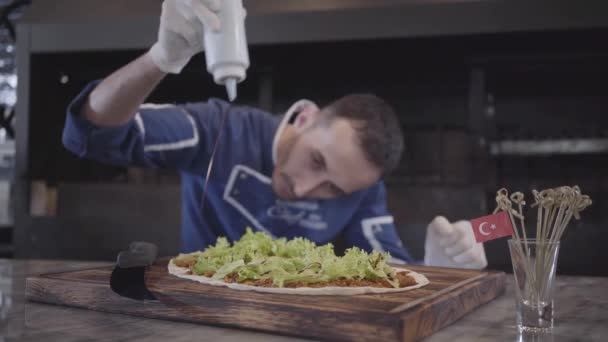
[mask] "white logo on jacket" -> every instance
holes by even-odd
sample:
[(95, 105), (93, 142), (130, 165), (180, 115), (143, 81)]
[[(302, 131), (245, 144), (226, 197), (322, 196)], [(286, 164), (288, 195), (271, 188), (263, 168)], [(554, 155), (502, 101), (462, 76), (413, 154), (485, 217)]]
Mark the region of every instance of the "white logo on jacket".
[[(328, 228), (328, 224), (319, 213), (319, 204), (313, 201), (299, 201), (289, 202), (277, 199), (272, 190), (270, 178), (249, 167), (242, 165), (235, 165), (232, 170), (223, 195), (224, 200), (230, 204), (246, 218), (257, 229), (265, 232), (270, 233), (269, 229), (262, 224), (258, 219), (262, 209), (264, 214), (270, 218), (276, 219), (284, 221), (288, 225), (292, 225), (297, 224), (303, 228), (317, 230), (323, 230)], [(243, 196), (248, 196), (249, 201), (243, 201)], [(251, 187), (250, 180), (254, 181), (255, 188)]]

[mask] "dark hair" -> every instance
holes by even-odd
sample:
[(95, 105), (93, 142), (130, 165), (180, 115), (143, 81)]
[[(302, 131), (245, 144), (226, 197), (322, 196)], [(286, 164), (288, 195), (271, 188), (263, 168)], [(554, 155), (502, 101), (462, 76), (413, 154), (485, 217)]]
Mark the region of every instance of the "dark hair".
[(343, 97), (331, 103), (323, 109), (327, 119), (344, 118), (352, 121), (353, 127), (357, 130), (359, 142), (368, 160), (381, 170), (383, 176), (387, 175), (397, 167), (400, 161), (403, 150), (403, 135), (399, 121), (392, 107), (384, 100), (372, 94), (352, 94)]

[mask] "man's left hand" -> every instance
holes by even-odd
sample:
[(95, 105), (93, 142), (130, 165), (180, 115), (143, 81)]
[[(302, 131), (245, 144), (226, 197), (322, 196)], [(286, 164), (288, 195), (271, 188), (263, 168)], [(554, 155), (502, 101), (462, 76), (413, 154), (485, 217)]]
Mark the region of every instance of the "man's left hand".
[(431, 222), (427, 228), (425, 247), (425, 256), (424, 261), (426, 265), (431, 266), (458, 268), (481, 269), (487, 267), (487, 262), (483, 244), (476, 242), (474, 234), (471, 225), (469, 221), (458, 221), (454, 223), (450, 223), (445, 217), (438, 216)]

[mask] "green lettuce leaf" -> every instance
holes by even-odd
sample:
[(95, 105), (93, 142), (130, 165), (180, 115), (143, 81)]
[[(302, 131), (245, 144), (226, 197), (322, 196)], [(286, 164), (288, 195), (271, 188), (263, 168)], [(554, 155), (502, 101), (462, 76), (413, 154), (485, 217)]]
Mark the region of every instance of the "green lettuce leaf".
[(218, 238), (216, 244), (202, 251), (178, 256), (178, 258), (196, 258), (196, 263), (191, 270), (195, 274), (201, 275), (213, 272), (213, 279), (222, 279), (227, 275), (236, 275), (239, 282), (271, 279), (274, 286), (281, 287), (291, 283), (311, 283), (328, 282), (344, 279), (366, 280), (385, 279), (395, 287), (400, 286), (394, 271), (387, 262), (390, 258), (389, 254), (375, 251), (370, 253), (356, 247), (346, 250), (345, 255), (341, 257), (335, 256), (333, 244), (318, 246), (313, 242), (304, 238), (298, 237), (288, 241), (284, 238), (274, 239), (270, 236), (261, 232), (254, 232), (248, 227), (242, 238), (231, 245), (226, 238)]

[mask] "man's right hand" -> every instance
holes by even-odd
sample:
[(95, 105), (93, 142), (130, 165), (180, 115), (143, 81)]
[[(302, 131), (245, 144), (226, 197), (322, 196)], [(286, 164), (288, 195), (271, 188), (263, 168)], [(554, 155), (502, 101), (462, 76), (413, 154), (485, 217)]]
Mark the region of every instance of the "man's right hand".
[(150, 50), (150, 55), (155, 65), (165, 73), (179, 73), (194, 55), (203, 50), (203, 34), (205, 29), (220, 30), (220, 21), (217, 13), (220, 7), (220, 0), (165, 0), (162, 5), (162, 11), (157, 41)]

